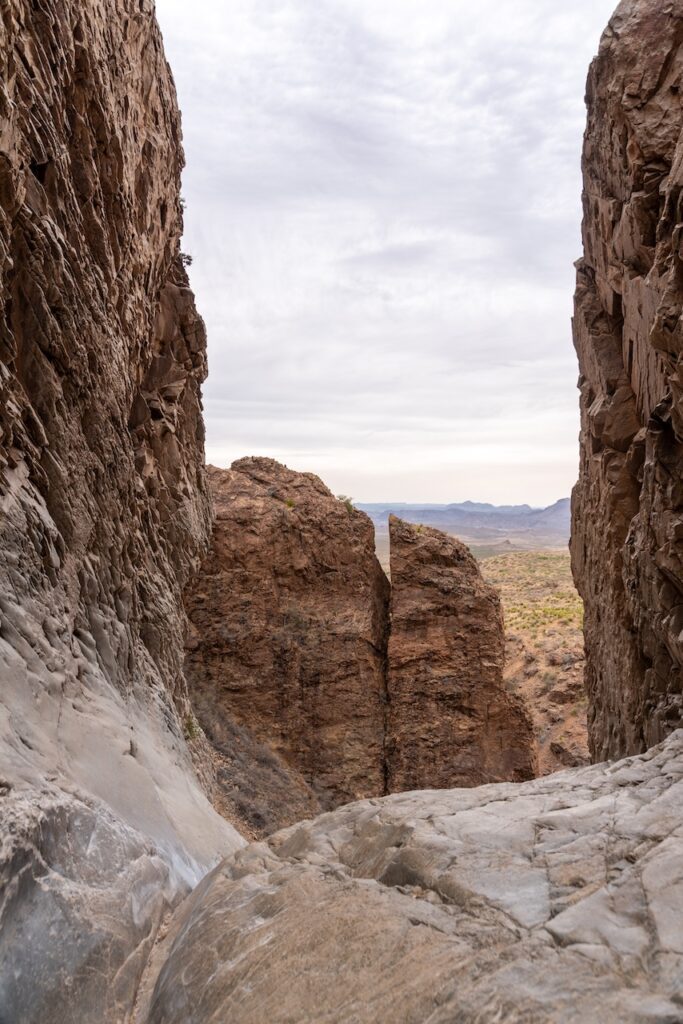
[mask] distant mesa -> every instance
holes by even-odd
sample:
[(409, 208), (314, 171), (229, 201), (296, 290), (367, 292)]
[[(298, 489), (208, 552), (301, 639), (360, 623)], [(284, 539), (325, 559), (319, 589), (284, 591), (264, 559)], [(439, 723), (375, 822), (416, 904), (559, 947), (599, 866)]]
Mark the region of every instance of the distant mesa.
[(389, 571), (388, 540), (390, 515), (397, 514), (407, 522), (423, 524), (457, 537), (470, 546), (477, 558), (512, 550), (566, 549), (569, 543), (571, 520), (570, 498), (564, 498), (545, 508), (534, 508), (527, 504), (498, 506), (472, 501), (448, 504), (356, 503), (356, 507), (368, 514), (375, 525), (377, 553), (384, 568)]

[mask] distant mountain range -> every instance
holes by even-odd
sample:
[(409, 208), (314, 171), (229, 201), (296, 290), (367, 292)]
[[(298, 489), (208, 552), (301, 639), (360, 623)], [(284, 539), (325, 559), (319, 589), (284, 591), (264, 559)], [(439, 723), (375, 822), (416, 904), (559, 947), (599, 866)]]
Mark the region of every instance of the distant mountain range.
[(545, 548), (566, 548), (570, 533), (570, 498), (564, 498), (545, 508), (534, 508), (527, 504), (515, 506), (500, 506), (470, 501), (448, 504), (372, 503), (357, 503), (356, 507), (366, 512), (374, 522), (376, 532), (378, 551), (382, 554), (388, 532), (388, 517), (392, 513), (409, 522), (423, 524), (457, 536), (481, 554), (492, 554), (499, 550), (523, 550)]

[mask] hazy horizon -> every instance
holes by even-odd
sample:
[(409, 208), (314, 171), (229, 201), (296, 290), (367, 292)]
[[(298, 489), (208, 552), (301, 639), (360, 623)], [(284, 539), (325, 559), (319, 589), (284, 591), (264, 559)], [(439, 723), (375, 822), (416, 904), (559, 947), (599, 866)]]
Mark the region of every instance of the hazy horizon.
[(535, 511), (549, 508), (561, 502), (570, 500), (571, 495), (565, 495), (546, 505), (537, 506), (526, 503), (519, 503), (512, 505), (508, 503), (498, 503), (481, 502), (476, 499), (465, 499), (461, 501), (447, 502), (410, 502), (402, 500), (380, 499), (372, 501), (358, 500), (353, 502), (360, 506), (392, 506), (399, 507), (405, 505), (412, 507), (418, 505), (425, 508), (467, 504), (480, 505), (488, 505), (498, 508), (523, 508), (527, 507)]
[(521, 0), (506, 11), (491, 0), (472, 6), (455, 0), (235, 0), (227, 9), (210, 0), (156, 0), (183, 113), (187, 167), (182, 188), (186, 203), (184, 249), (192, 255), (191, 280), (208, 327), (210, 376), (204, 388), (208, 460), (223, 467), (243, 455), (262, 454), (319, 475), (335, 493), (351, 493), (357, 502), (390, 501), (440, 503), (470, 500), (544, 507), (569, 494), (578, 470), (577, 366), (570, 334), (573, 262), (581, 253), (580, 161), (585, 74), (615, 3), (581, 0), (564, 10), (550, 0)]

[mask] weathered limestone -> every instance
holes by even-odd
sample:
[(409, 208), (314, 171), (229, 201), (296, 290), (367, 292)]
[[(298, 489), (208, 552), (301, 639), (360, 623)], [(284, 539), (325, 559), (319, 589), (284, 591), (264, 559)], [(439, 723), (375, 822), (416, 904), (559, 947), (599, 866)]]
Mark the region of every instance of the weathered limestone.
[(577, 585), (584, 599), (590, 742), (595, 759), (642, 751), (682, 724), (683, 712), (683, 345), (680, 232), (683, 159), (681, 96), (683, 3), (623, 0), (612, 18), (588, 77), (588, 121), (584, 151), (584, 257), (578, 264), (574, 337), (579, 358), (582, 418), (580, 479), (573, 497), (572, 557)]
[(528, 780), (535, 775), (533, 731), (523, 702), (508, 692), (503, 679), (505, 640), (503, 616), (499, 594), (483, 577), (469, 549), (457, 539), (432, 528), (407, 523), (392, 515), (389, 520), (391, 571), (391, 629), (388, 652), (387, 792), (398, 792), (413, 789), (479, 785), (487, 782)]
[(204, 478), (200, 386), (206, 371), (204, 331), (179, 256), (180, 125), (174, 91), (150, 0), (6, 0), (0, 12), (0, 880), (0, 1017), (9, 1022), (122, 1020), (132, 1004), (138, 977), (162, 915), (218, 859), (242, 841), (212, 809), (198, 784), (182, 732), (189, 709), (182, 673), (184, 626), (181, 589), (208, 541), (210, 507)]
[(683, 1013), (683, 735), (680, 731), (660, 748), (617, 765), (577, 769), (520, 785), (500, 784), (469, 790), (412, 793), (357, 803), (289, 829), (235, 854), (206, 879), (177, 913), (146, 983), (137, 1024), (206, 1024), (233, 1019), (245, 1024), (298, 1022), (440, 1024), (504, 1021), (532, 1024), (632, 1024), (680, 1022)]

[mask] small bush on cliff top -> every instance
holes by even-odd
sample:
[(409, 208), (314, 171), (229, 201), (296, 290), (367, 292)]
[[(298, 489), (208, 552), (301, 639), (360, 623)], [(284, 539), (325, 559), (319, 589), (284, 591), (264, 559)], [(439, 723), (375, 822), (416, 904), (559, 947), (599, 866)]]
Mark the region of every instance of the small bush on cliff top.
[(353, 503), (353, 498), (349, 496), (343, 495), (337, 495), (337, 499), (341, 502), (346, 506), (348, 512), (351, 513), (354, 509)]

